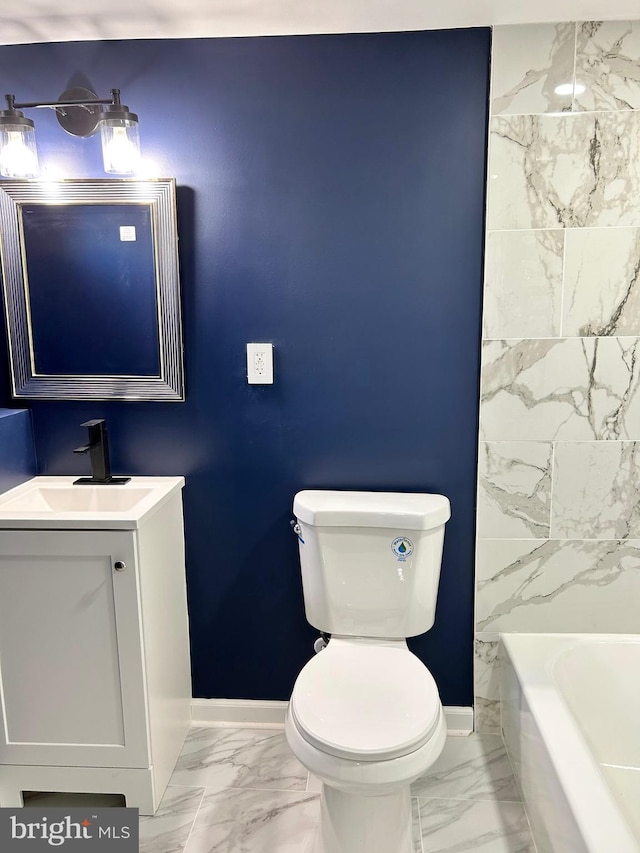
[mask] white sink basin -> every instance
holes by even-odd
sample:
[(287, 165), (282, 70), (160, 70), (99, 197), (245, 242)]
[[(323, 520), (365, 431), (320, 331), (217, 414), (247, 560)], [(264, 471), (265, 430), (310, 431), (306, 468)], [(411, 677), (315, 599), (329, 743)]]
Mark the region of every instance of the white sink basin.
[(126, 490), (121, 486), (83, 486), (75, 489), (55, 487), (46, 488), (36, 487), (19, 496), (15, 497), (2, 505), (2, 511), (27, 512), (117, 512), (131, 510), (152, 492), (148, 489), (132, 489)]
[(123, 485), (103, 485), (97, 486), (73, 485), (74, 477), (36, 477), (26, 483), (0, 495), (0, 528), (83, 528), (90, 529), (137, 528), (142, 519), (160, 505), (176, 490), (185, 485), (182, 477), (135, 477)]

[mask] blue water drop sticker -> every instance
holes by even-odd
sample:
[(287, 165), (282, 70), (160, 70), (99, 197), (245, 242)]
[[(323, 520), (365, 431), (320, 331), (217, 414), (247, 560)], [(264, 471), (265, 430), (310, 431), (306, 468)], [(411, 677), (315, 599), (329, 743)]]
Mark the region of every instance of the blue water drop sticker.
[(404, 562), (413, 552), (414, 548), (414, 544), (410, 538), (401, 536), (394, 539), (391, 545), (392, 550), (398, 561)]

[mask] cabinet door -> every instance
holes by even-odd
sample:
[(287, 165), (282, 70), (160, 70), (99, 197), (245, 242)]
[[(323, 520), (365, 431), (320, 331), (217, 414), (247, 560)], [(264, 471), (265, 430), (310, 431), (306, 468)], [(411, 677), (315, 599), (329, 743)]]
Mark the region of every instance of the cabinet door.
[[(149, 765), (136, 558), (136, 534), (132, 531), (29, 531), (0, 531), (0, 686), (2, 693), (0, 744), (0, 763), (106, 767), (145, 767)], [(125, 564), (125, 570), (115, 571), (116, 560)]]

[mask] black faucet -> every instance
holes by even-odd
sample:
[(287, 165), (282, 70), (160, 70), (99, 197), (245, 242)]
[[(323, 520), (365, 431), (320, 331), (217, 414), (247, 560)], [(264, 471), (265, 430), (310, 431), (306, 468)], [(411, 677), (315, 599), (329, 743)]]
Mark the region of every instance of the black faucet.
[(77, 448), (72, 452), (83, 454), (89, 452), (91, 463), (92, 477), (83, 477), (73, 482), (75, 486), (86, 484), (92, 485), (103, 484), (116, 485), (123, 484), (129, 481), (130, 477), (115, 477), (111, 476), (106, 421), (102, 419), (93, 419), (80, 425), (88, 428), (89, 441), (87, 445)]

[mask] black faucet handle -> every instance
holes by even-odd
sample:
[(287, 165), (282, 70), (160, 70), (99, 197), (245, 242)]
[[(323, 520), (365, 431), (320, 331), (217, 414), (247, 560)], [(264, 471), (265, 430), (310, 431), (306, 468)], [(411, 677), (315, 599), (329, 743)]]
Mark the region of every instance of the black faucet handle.
[(88, 430), (88, 450), (98, 445), (105, 445), (105, 453), (109, 451), (106, 450), (106, 445), (108, 440), (107, 435), (107, 430), (106, 421), (103, 419), (92, 419), (81, 424), (82, 427), (86, 427)]
[(100, 445), (107, 445), (107, 434), (106, 421), (103, 419), (92, 419), (80, 424), (88, 429), (88, 441), (87, 445), (78, 448), (73, 451), (75, 453), (84, 453), (93, 449)]
[(89, 451), (91, 462), (92, 473), (91, 477), (84, 477), (74, 481), (74, 485), (117, 485), (126, 483), (131, 478), (125, 477), (112, 477), (110, 467), (107, 429), (105, 419), (92, 419), (80, 425), (88, 428), (88, 437), (89, 441), (87, 445), (77, 448), (72, 452), (81, 454)]

